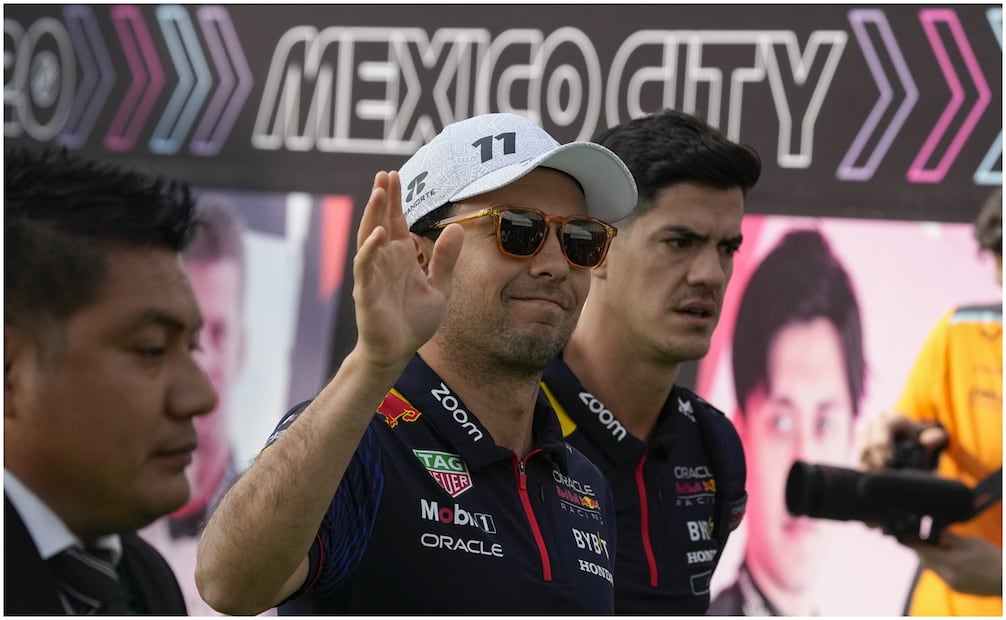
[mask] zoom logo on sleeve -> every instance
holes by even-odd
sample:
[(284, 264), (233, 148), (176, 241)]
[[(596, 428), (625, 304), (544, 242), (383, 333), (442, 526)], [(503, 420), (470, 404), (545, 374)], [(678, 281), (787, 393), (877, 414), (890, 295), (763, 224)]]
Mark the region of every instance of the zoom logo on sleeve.
[(472, 439), (472, 441), (477, 442), (483, 438), (483, 433), (470, 418), (470, 414), (465, 409), (461, 408), (461, 404), (458, 398), (454, 396), (446, 385), (442, 381), (439, 388), (433, 388), (429, 393), (438, 400), (444, 408), (451, 416), (456, 423), (462, 427)]
[(598, 399), (588, 392), (581, 392), (579, 395), (580, 400), (587, 408), (591, 413), (597, 416), (598, 421), (608, 430), (616, 441), (622, 441), (627, 435), (627, 430), (617, 419), (611, 411)]

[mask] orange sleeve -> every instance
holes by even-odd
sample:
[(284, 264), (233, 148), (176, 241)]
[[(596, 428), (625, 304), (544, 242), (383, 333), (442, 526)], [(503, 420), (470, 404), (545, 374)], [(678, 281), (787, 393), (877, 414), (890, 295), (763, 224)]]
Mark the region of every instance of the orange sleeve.
[(944, 401), (949, 393), (947, 384), (948, 378), (948, 357), (950, 321), (954, 311), (949, 311), (942, 316), (940, 320), (931, 331), (914, 363), (910, 375), (901, 395), (896, 404), (896, 410), (914, 420), (941, 421), (942, 414), (949, 410)]

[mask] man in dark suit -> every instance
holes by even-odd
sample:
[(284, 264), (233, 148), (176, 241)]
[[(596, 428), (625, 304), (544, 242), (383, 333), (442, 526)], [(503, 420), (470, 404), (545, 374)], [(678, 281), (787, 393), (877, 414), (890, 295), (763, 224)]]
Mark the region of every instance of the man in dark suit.
[(185, 472), (197, 443), (193, 417), (210, 412), (217, 400), (210, 382), (193, 357), (203, 319), (179, 257), (193, 234), (196, 219), (188, 189), (52, 151), (36, 154), (20, 149), (6, 153), (4, 216), (5, 237), (4, 560), (4, 615), (43, 614), (186, 614), (186, 607), (174, 575), (162, 557), (134, 531), (185, 504), (190, 492)]

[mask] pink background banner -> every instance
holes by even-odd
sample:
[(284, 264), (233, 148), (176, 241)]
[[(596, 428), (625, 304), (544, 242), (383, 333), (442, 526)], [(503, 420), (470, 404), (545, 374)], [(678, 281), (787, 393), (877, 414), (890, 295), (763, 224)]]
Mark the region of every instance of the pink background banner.
[[(696, 391), (732, 417), (737, 415), (731, 365), (731, 343), (735, 329), (744, 329), (734, 324), (737, 308), (752, 271), (785, 234), (795, 229), (817, 229), (829, 241), (832, 252), (847, 269), (860, 306), (867, 370), (864, 394), (856, 426), (893, 406), (927, 334), (942, 314), (955, 305), (1000, 302), (1003, 294), (995, 281), (993, 261), (978, 253), (970, 225), (954, 224), (748, 215), (743, 224), (744, 244), (735, 261), (735, 269), (709, 355), (697, 365)], [(914, 555), (877, 531), (856, 523), (820, 522), (828, 531), (827, 557), (813, 583), (822, 615), (900, 615), (916, 568)], [(747, 529), (743, 523), (728, 545), (712, 583), (713, 596), (733, 582), (745, 548)], [(847, 465), (854, 468), (857, 456), (853, 445), (849, 447)]]

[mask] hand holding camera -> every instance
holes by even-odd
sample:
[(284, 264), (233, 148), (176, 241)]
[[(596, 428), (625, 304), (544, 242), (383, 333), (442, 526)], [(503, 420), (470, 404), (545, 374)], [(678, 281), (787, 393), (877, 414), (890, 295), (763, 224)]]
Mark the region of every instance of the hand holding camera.
[(911, 420), (898, 412), (887, 412), (868, 421), (860, 431), (859, 444), (861, 448), (859, 469), (868, 472), (886, 469), (908, 469), (931, 470), (935, 469), (939, 455), (948, 442), (948, 435), (941, 425), (934, 422), (919, 422)]
[(947, 433), (938, 425), (913, 422), (899, 414), (884, 414), (864, 430), (860, 467), (863, 471), (813, 464), (797, 461), (790, 470), (785, 493), (787, 508), (791, 514), (834, 520), (854, 520), (877, 526), (904, 543), (935, 542), (946, 525), (970, 519), (975, 513), (975, 491), (962, 483), (932, 475), (941, 451), (947, 444)]

